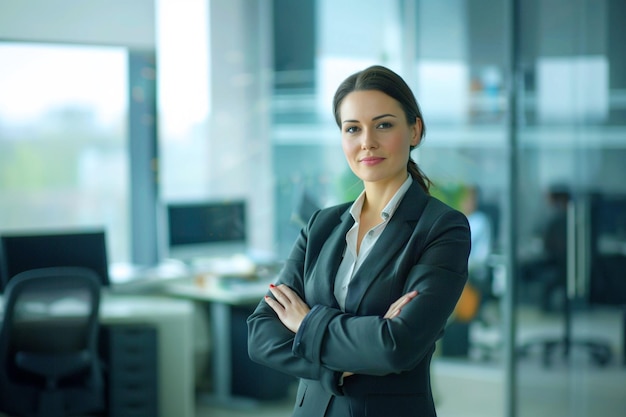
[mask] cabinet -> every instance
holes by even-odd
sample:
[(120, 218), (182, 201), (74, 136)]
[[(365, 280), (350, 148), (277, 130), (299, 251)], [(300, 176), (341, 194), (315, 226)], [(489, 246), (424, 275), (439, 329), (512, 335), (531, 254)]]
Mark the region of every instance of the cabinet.
[(105, 368), (107, 399), (107, 415), (111, 417), (153, 417), (158, 416), (158, 384), (157, 331), (154, 326), (138, 324), (117, 324), (103, 326), (101, 336), (101, 350)]

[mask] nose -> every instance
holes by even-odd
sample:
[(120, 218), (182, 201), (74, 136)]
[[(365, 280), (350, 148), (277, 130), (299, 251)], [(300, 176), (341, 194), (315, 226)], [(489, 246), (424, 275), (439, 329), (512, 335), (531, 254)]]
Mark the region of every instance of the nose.
[(377, 148), (377, 143), (375, 135), (375, 133), (370, 131), (370, 130), (365, 129), (367, 130), (364, 130), (361, 136), (361, 148), (364, 150)]

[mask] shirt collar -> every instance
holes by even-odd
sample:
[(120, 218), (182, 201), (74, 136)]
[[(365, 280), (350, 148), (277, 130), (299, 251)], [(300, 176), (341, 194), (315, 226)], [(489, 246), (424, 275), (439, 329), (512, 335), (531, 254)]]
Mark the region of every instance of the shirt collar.
[[(407, 178), (388, 203), (381, 212), (381, 218), (385, 221), (391, 218), (400, 202), (413, 182), (411, 175), (407, 175)], [(364, 189), (354, 202), (350, 209), (350, 213), (355, 221), (358, 223), (365, 197), (365, 191)]]

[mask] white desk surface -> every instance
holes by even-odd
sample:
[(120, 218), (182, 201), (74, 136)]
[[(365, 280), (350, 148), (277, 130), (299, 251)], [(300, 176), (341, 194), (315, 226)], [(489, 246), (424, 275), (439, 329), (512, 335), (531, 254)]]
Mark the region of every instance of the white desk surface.
[(272, 281), (267, 279), (246, 281), (247, 280), (236, 278), (219, 278), (208, 275), (197, 275), (199, 276), (168, 281), (161, 286), (161, 290), (166, 294), (179, 296), (185, 298), (201, 301), (224, 303), (231, 305), (247, 305), (259, 302), (267, 292)]
[(255, 267), (248, 259), (237, 257), (224, 259), (208, 259), (192, 268), (178, 261), (169, 260), (155, 267), (138, 269), (127, 265), (118, 265), (112, 269), (112, 278), (113, 285), (122, 291), (129, 293), (146, 290), (173, 296), (200, 301), (218, 302), (233, 305), (248, 305), (261, 300), (268, 290), (270, 284), (275, 276), (254, 277), (249, 279), (236, 277), (247, 275), (253, 277), (255, 273)]
[(100, 313), (101, 321), (106, 322), (126, 321), (131, 320), (135, 321), (144, 317), (150, 318), (155, 317), (185, 316), (193, 314), (193, 306), (188, 302), (178, 299), (161, 295), (127, 294), (103, 291), (101, 300)]

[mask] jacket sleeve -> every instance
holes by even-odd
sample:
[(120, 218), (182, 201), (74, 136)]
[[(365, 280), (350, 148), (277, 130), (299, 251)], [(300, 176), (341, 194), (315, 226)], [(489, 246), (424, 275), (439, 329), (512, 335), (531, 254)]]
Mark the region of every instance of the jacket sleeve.
[(435, 342), (441, 335), (446, 322), (457, 302), (467, 279), (467, 263), (470, 247), (470, 237), (467, 219), (458, 211), (442, 210), (424, 226), (426, 240), (423, 245), (423, 251), (408, 270), (404, 287), (405, 293), (416, 289), (419, 295), (407, 304), (396, 318), (390, 320), (371, 315), (361, 316), (342, 313), (335, 309), (320, 305), (314, 306), (301, 325), (293, 344), (293, 355), (325, 368), (369, 375), (386, 375), (410, 370), (416, 367), (426, 354), (431, 351)]
[[(247, 320), (248, 330), (248, 354), (252, 360), (294, 377), (318, 380), (330, 391), (338, 394), (336, 386), (342, 373), (328, 369), (319, 361), (313, 362), (305, 358), (294, 355), (293, 350), (293, 345), (295, 334), (285, 327), (268, 304), (262, 300)], [(300, 233), (279, 275), (277, 282), (287, 285), (297, 293), (301, 298), (305, 299), (303, 292), (304, 259), (308, 237), (308, 225)], [(313, 222), (315, 215), (308, 224)]]

